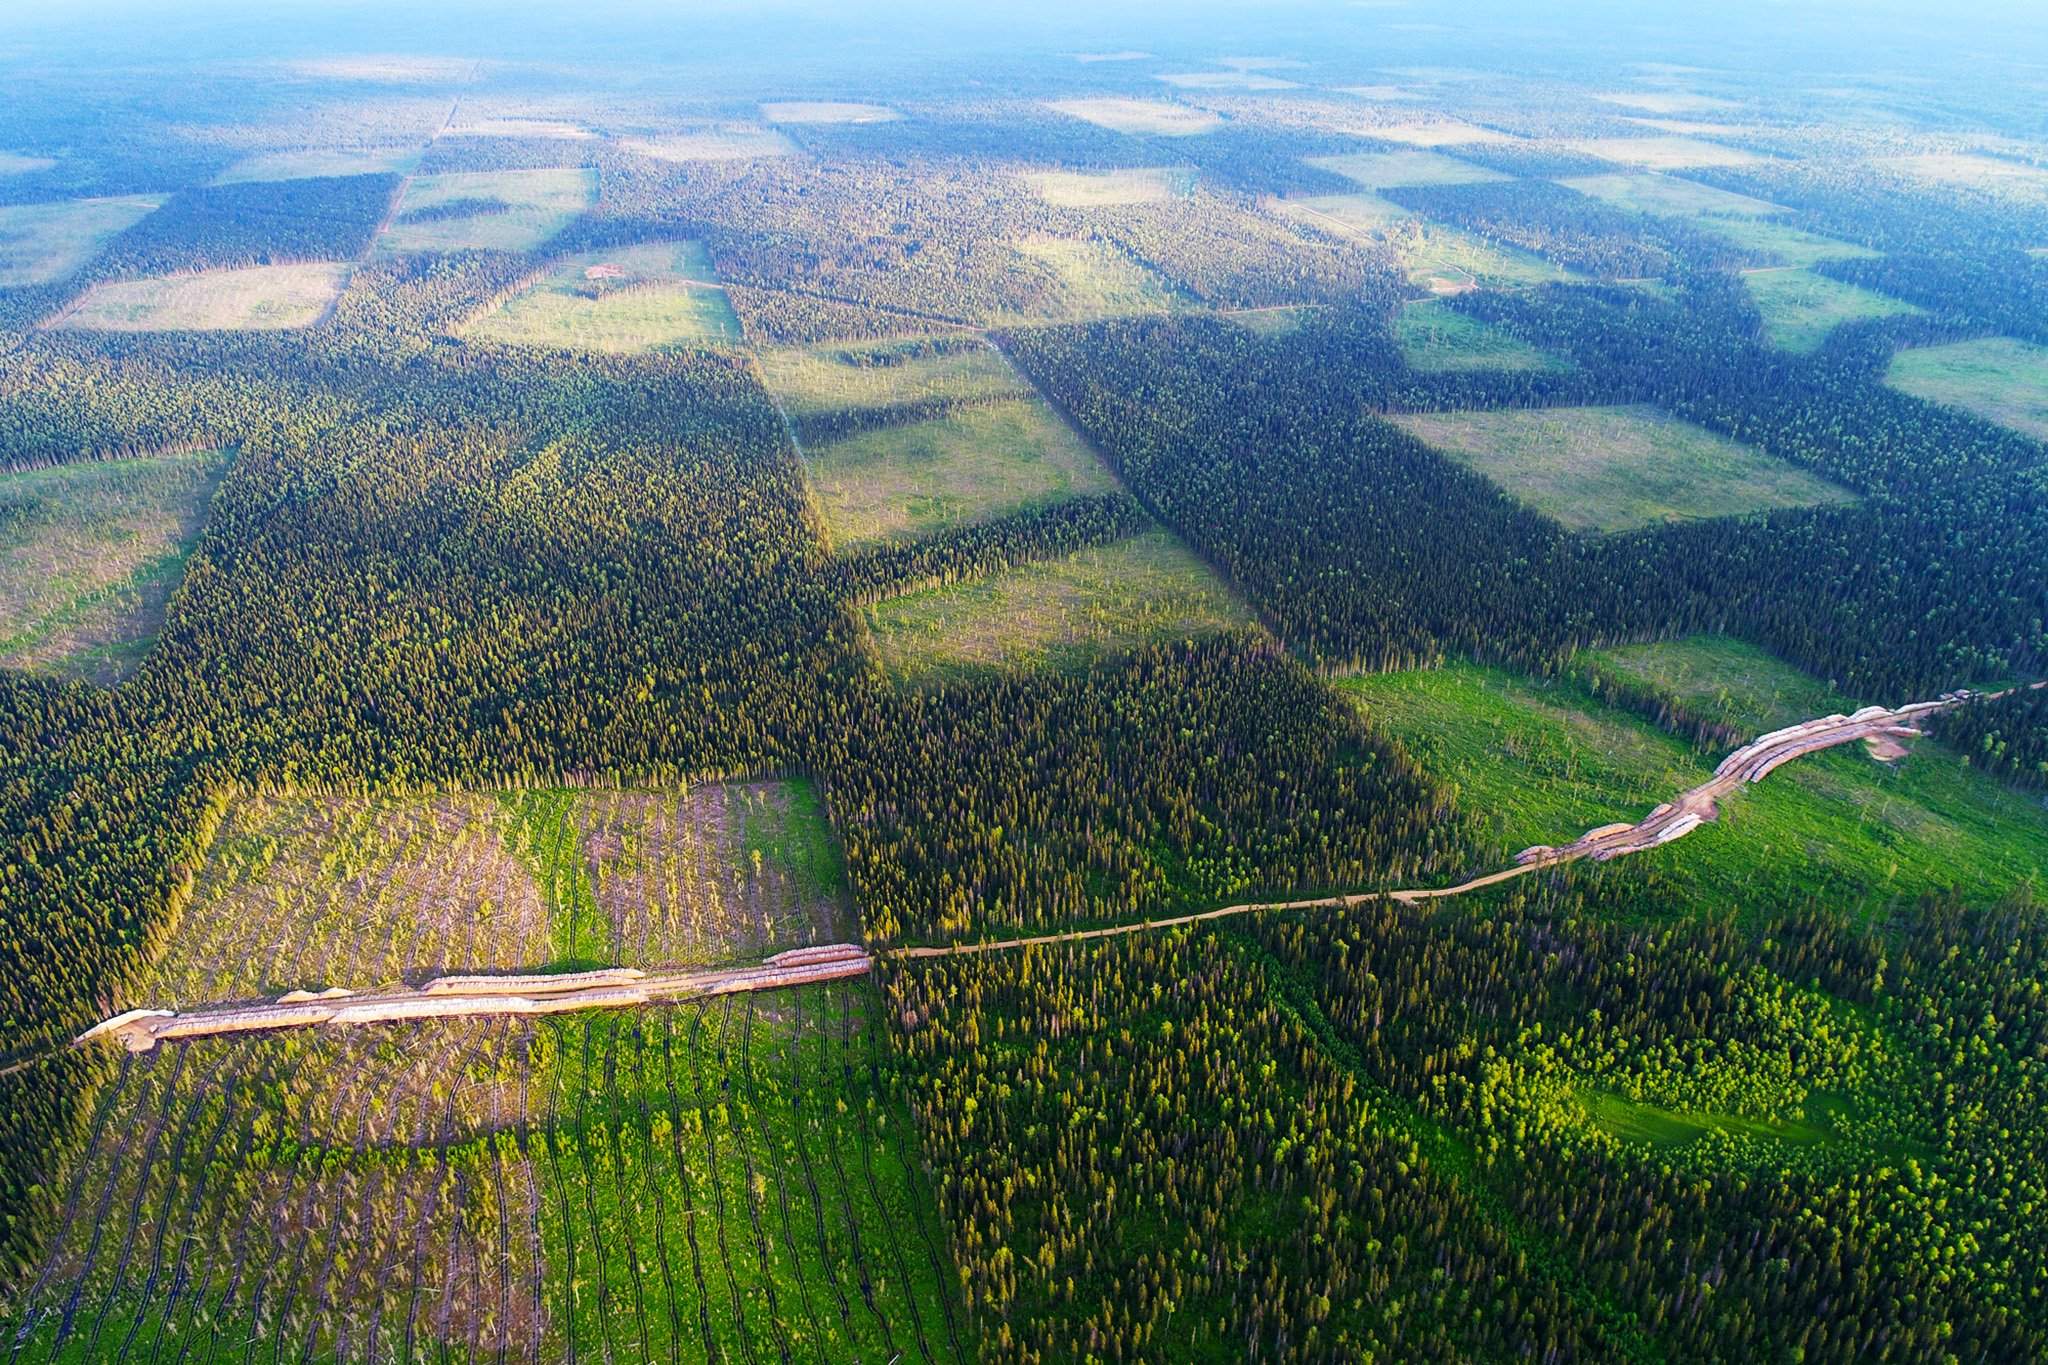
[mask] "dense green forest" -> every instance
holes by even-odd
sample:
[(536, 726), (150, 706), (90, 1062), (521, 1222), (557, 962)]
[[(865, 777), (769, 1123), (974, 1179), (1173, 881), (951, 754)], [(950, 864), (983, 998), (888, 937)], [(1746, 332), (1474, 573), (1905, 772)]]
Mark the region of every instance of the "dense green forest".
[[(421, 19), (418, 53), (334, 18), (294, 36), (259, 14), (153, 45), (114, 26), (0, 45), (0, 627), (0, 1311), (17, 1361), (269, 1360), (2009, 1361), (2048, 1355), (2043, 1119), (2048, 623), (2048, 168), (2026, 32), (2002, 55), (1770, 16), (1625, 40), (1589, 0), (1582, 35), (1538, 34), (1509, 11), (1432, 34), (1374, 10), (1171, 19), (837, 15), (816, 35), (731, 21)], [(570, 1013), (220, 1035), (134, 1052), (76, 1036), (109, 1015), (417, 995), (439, 976), (738, 973), (844, 943), (846, 971), (734, 993)], [(1615, 861), (1512, 861), (1677, 799), (1751, 738), (1816, 717), (1942, 702), (1707, 804), (1681, 840)]]

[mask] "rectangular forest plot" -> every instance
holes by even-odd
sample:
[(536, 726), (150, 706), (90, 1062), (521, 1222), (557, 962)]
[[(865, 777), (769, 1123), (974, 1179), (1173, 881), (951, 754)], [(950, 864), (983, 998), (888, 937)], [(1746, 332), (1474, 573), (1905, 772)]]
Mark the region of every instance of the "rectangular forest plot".
[(1856, 705), (1819, 680), (1746, 642), (1728, 636), (1708, 635), (1585, 651), (1579, 658), (1589, 669), (1681, 706), (1686, 714), (1738, 734), (1737, 744), (1776, 729), (1836, 711), (1850, 712)]
[(1514, 247), (1497, 244), (1473, 233), (1411, 219), (1395, 224), (1384, 236), (1410, 282), (1438, 294), (1455, 294), (1481, 288), (1514, 288), (1575, 280), (1580, 278), (1564, 267)]
[(420, 149), (415, 146), (315, 148), (259, 153), (235, 162), (214, 179), (217, 185), (253, 182), (271, 182), (310, 178), (355, 176), (383, 173), (409, 173), (420, 159)]
[(1731, 100), (1682, 91), (1624, 91), (1594, 94), (1593, 98), (1600, 101), (1662, 115), (1717, 113), (1741, 109), (1743, 105)]
[(1093, 97), (1048, 102), (1047, 108), (1116, 132), (1134, 136), (1188, 136), (1211, 132), (1226, 122), (1220, 115), (1177, 103), (1121, 97)]
[(459, 172), (410, 179), (377, 243), (378, 250), (386, 255), (467, 250), (531, 251), (557, 234), (596, 200), (596, 171), (579, 168), (486, 172)]
[(1699, 224), (1703, 229), (1786, 266), (1805, 267), (1829, 260), (1862, 259), (1874, 257), (1880, 253), (1857, 244), (1795, 228), (1787, 224), (1763, 218), (1725, 216), (1704, 220)]
[(838, 547), (907, 541), (929, 533), (1051, 503), (1076, 495), (1109, 491), (1115, 486), (1112, 476), (1086, 444), (1041, 401), (1033, 398), (966, 405), (935, 419), (879, 429), (812, 446), (806, 454), (813, 489), (832, 541)]
[(26, 154), (8, 151), (0, 151), (0, 176), (22, 174), (51, 168), (57, 164), (54, 158)]
[(46, 325), (60, 329), (134, 332), (256, 330), (290, 330), (309, 326), (323, 318), (346, 283), (350, 267), (340, 263), (308, 263), (207, 271), (193, 274), (106, 282), (94, 287)]
[(1763, 320), (1764, 336), (1771, 345), (1796, 353), (1816, 352), (1834, 328), (1848, 322), (1922, 312), (1911, 304), (1801, 268), (1746, 271), (1742, 279)]
[(1033, 392), (997, 349), (977, 335), (765, 351), (758, 356), (764, 380), (802, 431), (813, 424), (810, 420), (845, 414), (844, 420), (834, 425), (850, 428), (867, 425), (860, 414), (882, 415), (1007, 398), (1027, 399)]
[(1589, 138), (1569, 141), (1565, 144), (1573, 149), (1607, 161), (1659, 170), (1669, 170), (1751, 166), (1767, 159), (1759, 155), (1742, 149), (1676, 135), (1662, 136)]
[(1410, 123), (1374, 129), (1371, 136), (1378, 140), (1395, 142), (1423, 148), (1486, 144), (1512, 143), (1521, 140), (1510, 134), (1454, 119), (1443, 119)]
[(1093, 171), (1045, 171), (1026, 173), (1024, 178), (1045, 202), (1056, 207), (1080, 209), (1163, 203), (1191, 194), (1195, 175), (1191, 170), (1165, 167)]
[(1353, 239), (1377, 237), (1386, 229), (1411, 217), (1407, 210), (1373, 193), (1319, 195), (1273, 200), (1272, 207), (1283, 217), (1330, 234)]
[(207, 508), (231, 461), (227, 452), (209, 452), (77, 464), (0, 475), (0, 664), (111, 683), (131, 672), (150, 646), (206, 519)]
[(554, 262), (545, 274), (468, 322), (461, 331), (468, 336), (511, 344), (615, 352), (635, 352), (671, 346), (735, 344), (742, 331), (703, 247), (694, 241), (642, 243), (581, 254)]
[(1297, 83), (1249, 70), (1224, 70), (1158, 74), (1155, 79), (1184, 89), (1242, 91), (1267, 91), (1299, 88)]
[(1352, 180), (1368, 190), (1414, 186), (1449, 185), (1503, 181), (1512, 178), (1501, 173), (1457, 158), (1426, 150), (1409, 150), (1312, 156), (1305, 159), (1306, 163)]
[(1493, 326), (1458, 312), (1438, 300), (1421, 300), (1405, 306), (1395, 319), (1394, 334), (1406, 363), (1414, 370), (1435, 373), (1489, 370), (1560, 372), (1570, 368), (1564, 361)]
[(137, 195), (0, 206), (0, 289), (54, 283), (72, 276), (110, 240), (161, 205), (161, 197)]
[(899, 685), (925, 685), (988, 672), (1035, 668), (1078, 669), (1102, 657), (1154, 643), (1190, 639), (1255, 625), (1253, 615), (1213, 571), (1166, 531), (1156, 530), (1108, 546), (1083, 549), (1063, 559), (1020, 565), (982, 578), (884, 599), (867, 609), (868, 622), (886, 672)]
[(1941, 152), (1876, 158), (1872, 165), (1925, 184), (1978, 190), (2032, 203), (2048, 203), (2048, 168), (1994, 156), (1956, 152)]
[(1662, 524), (1853, 501), (1852, 495), (1812, 474), (1645, 405), (1399, 415), (1388, 419), (1500, 486), (1506, 493), (1575, 532), (1615, 532)]
[(1940, 346), (1906, 349), (1895, 355), (1885, 379), (1889, 386), (1925, 400), (1964, 410), (2039, 440), (2048, 441), (2048, 349), (2009, 338), (1993, 337)]

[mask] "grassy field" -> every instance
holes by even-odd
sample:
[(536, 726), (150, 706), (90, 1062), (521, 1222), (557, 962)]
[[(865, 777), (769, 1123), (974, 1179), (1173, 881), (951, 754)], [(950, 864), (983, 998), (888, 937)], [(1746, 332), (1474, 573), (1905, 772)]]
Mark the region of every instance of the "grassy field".
[[(1674, 881), (1705, 909), (1780, 910), (1817, 895), (1848, 912), (1954, 888), (1987, 903), (2027, 884), (2039, 888), (2048, 869), (2048, 809), (1970, 768), (1956, 755), (1924, 739), (1898, 764), (1882, 765), (1854, 746), (1804, 758), (1730, 800), (1719, 820), (1667, 847), (1628, 859)], [(1338, 684), (1378, 727), (1398, 738), (1428, 769), (1456, 784), (1461, 802), (1485, 820), (1500, 857), (1531, 844), (1560, 844), (1597, 825), (1641, 819), (1653, 806), (1707, 778), (1714, 759), (1623, 709), (1604, 705), (1567, 680), (1544, 682), (1476, 666), (1451, 667), (1346, 679)]]
[(310, 149), (261, 153), (237, 161), (215, 178), (215, 184), (279, 181), (306, 178), (365, 175), (384, 172), (409, 173), (420, 160), (418, 147)]
[(1663, 136), (1590, 138), (1571, 141), (1566, 145), (1601, 159), (1656, 170), (1749, 166), (1764, 159), (1744, 150), (1675, 135)]
[(0, 664), (111, 683), (131, 671), (148, 649), (205, 521), (208, 506), (231, 461), (224, 451), (78, 464), (0, 476)]
[(976, 400), (1005, 396), (1027, 398), (1033, 391), (994, 347), (979, 341), (966, 348), (927, 353), (926, 342), (866, 344), (812, 348), (794, 348), (763, 352), (759, 359), (765, 382), (793, 417), (946, 400)]
[(1752, 250), (1770, 253), (1786, 265), (1804, 268), (1826, 260), (1869, 258), (1880, 254), (1856, 244), (1794, 228), (1781, 222), (1747, 217), (1721, 216), (1700, 223), (1704, 229)]
[(1025, 259), (1049, 270), (1057, 281), (1053, 299), (1037, 311), (1024, 315), (996, 315), (984, 320), (994, 325), (1032, 321), (1083, 321), (1106, 317), (1166, 311), (1177, 297), (1160, 277), (1106, 241), (1035, 236), (1016, 243), (1016, 249)]
[(450, 972), (538, 970), (552, 965), (657, 967), (727, 962), (839, 937), (845, 930), (844, 894), (836, 853), (815, 792), (805, 781), (711, 784), (677, 790), (541, 789), (510, 793), (449, 792), (417, 797), (242, 796), (231, 802), (171, 948), (134, 989), (135, 1004), (240, 999), (331, 985), (374, 987)]
[(563, 120), (509, 116), (489, 116), (460, 122), (449, 127), (442, 136), (453, 137), (496, 137), (541, 140), (589, 140), (596, 136), (591, 130), (575, 123)]
[(1120, 133), (1139, 136), (1184, 136), (1210, 132), (1223, 125), (1224, 120), (1218, 115), (1175, 103), (1118, 97), (1098, 97), (1054, 101), (1046, 107)]
[(677, 162), (746, 160), (793, 155), (797, 150), (785, 135), (770, 128), (744, 124), (733, 124), (621, 140), (623, 149), (659, 160)]
[(1077, 435), (1034, 398), (966, 408), (934, 420), (865, 433), (814, 448), (807, 455), (813, 485), (832, 541), (840, 547), (883, 541), (898, 541), (1081, 494), (1113, 488), (1111, 475)]
[(1154, 531), (1108, 546), (1085, 549), (1061, 560), (1023, 565), (975, 580), (888, 598), (868, 608), (868, 622), (887, 673), (899, 685), (925, 685), (994, 670), (1079, 668), (1104, 655), (1157, 641), (1187, 639), (1252, 623), (1247, 610), (1210, 570), (1165, 531)]
[(1771, 345), (1797, 353), (1810, 353), (1818, 349), (1830, 331), (1845, 322), (1919, 312), (1910, 304), (1802, 269), (1750, 271), (1742, 278), (1762, 317), (1765, 337)]
[(1740, 108), (1740, 104), (1729, 100), (1679, 91), (1625, 91), (1593, 94), (1595, 100), (1662, 115), (1677, 115), (1721, 112)]
[(1081, 209), (1160, 203), (1187, 196), (1193, 189), (1194, 172), (1182, 169), (1168, 167), (1107, 170), (1094, 172), (1070, 171), (1043, 171), (1027, 173), (1024, 178), (1045, 202), (1056, 207)]
[(1559, 183), (1624, 210), (1657, 215), (1701, 219), (1756, 219), (1786, 212), (1782, 207), (1766, 201), (1663, 174), (1647, 171), (1614, 173), (1565, 179)]
[(1266, 307), (1249, 309), (1227, 310), (1219, 315), (1255, 334), (1268, 337), (1287, 335), (1298, 330), (1307, 316), (1314, 310), (1310, 307)]
[(891, 121), (901, 118), (897, 112), (885, 106), (869, 103), (834, 101), (776, 101), (763, 103), (760, 107), (763, 118), (769, 123), (789, 125), (809, 125), (864, 124)]
[(377, 243), (384, 255), (477, 249), (511, 251), (531, 251), (558, 233), (594, 202), (597, 190), (596, 172), (586, 169), (549, 169), (494, 172), (465, 172), (419, 177), (409, 181), (390, 221)]
[(1574, 273), (1533, 254), (1511, 247), (1497, 245), (1461, 230), (1410, 220), (1396, 226), (1386, 234), (1409, 281), (1438, 293), (1455, 293), (1474, 288), (1510, 288), (1576, 280)]
[(1849, 494), (1815, 476), (1645, 405), (1404, 415), (1390, 419), (1502, 487), (1509, 494), (1574, 531), (1613, 532), (1657, 524), (1851, 501)]
[[(635, 352), (677, 345), (728, 344), (740, 341), (740, 325), (721, 289), (710, 283), (717, 275), (701, 245), (694, 242), (656, 242), (583, 254), (555, 262), (545, 276), (466, 323), (463, 334), (503, 343), (613, 352)], [(607, 266), (624, 272), (623, 277), (591, 280), (586, 273)]]
[(55, 158), (0, 151), (0, 175), (22, 174), (52, 167), (56, 164)]
[(1456, 312), (1437, 301), (1425, 300), (1407, 305), (1395, 319), (1394, 332), (1408, 366), (1424, 372), (1450, 372), (1476, 370), (1561, 371), (1569, 367), (1562, 361), (1489, 325)]
[(1682, 639), (1585, 651), (1578, 660), (1599, 672), (1628, 680), (1683, 705), (1686, 711), (1753, 737), (1802, 720), (1854, 708), (1857, 703), (1838, 695), (1825, 683), (1743, 641), (1725, 636), (1695, 636)]
[(50, 1248), (14, 1350), (22, 1365), (146, 1358), (358, 1359), (889, 1360), (910, 1351), (936, 1362), (962, 1362), (969, 1350), (904, 1099), (877, 1069), (879, 1006), (864, 983), (737, 999), (536, 1021), (433, 1021), (412, 1027), (214, 1039), (124, 1060), (71, 1191), (83, 1214), (66, 1219)]
[(69, 278), (109, 240), (160, 206), (161, 198), (139, 195), (0, 206), (0, 289), (45, 284)]
[(1373, 193), (1321, 195), (1271, 201), (1274, 209), (1285, 217), (1327, 233), (1353, 238), (1378, 238), (1389, 228), (1411, 218), (1407, 210)]
[(2048, 441), (2048, 349), (2007, 338), (1987, 338), (1941, 346), (1911, 349), (1897, 353), (1889, 369), (1886, 383), (1913, 396), (1962, 409), (2042, 441)]
[(1877, 158), (1874, 164), (1878, 167), (1924, 183), (1986, 191), (2034, 203), (2048, 202), (2048, 170), (2001, 158), (1965, 153), (1931, 153)]
[(1504, 181), (1510, 178), (1500, 172), (1423, 149), (1387, 152), (1353, 153), (1308, 157), (1306, 163), (1353, 180), (1367, 190), (1414, 186), (1434, 186)]
[(1484, 144), (1510, 143), (1519, 140), (1508, 134), (1456, 120), (1439, 120), (1398, 125), (1373, 130), (1372, 136), (1379, 140), (1396, 142), (1422, 148)]
[(308, 326), (321, 319), (346, 282), (349, 267), (332, 262), (253, 267), (146, 279), (112, 281), (95, 286), (51, 325), (65, 329), (146, 332), (189, 330), (289, 330)]

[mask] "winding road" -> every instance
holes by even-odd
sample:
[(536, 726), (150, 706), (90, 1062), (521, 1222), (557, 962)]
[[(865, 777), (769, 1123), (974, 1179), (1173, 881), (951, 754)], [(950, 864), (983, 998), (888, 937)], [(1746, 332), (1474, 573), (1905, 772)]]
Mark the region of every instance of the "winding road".
[(315, 994), (299, 990), (269, 1001), (225, 1003), (184, 1012), (141, 1008), (111, 1017), (74, 1040), (117, 1039), (132, 1051), (147, 1051), (162, 1042), (225, 1034), (324, 1026), (347, 1026), (453, 1016), (536, 1015), (677, 1001), (783, 988), (868, 974), (878, 958), (919, 959), (968, 955), (1123, 936), (1260, 912), (1341, 908), (1387, 898), (1411, 904), (1463, 895), (1549, 867), (1584, 859), (1603, 861), (1667, 844), (1716, 819), (1723, 799), (1805, 754), (1860, 741), (1871, 743), (1874, 752), (1895, 754), (1898, 739), (1920, 735), (1919, 720), (1965, 702), (1971, 694), (1957, 693), (1892, 709), (1875, 706), (1806, 721), (1765, 735), (1727, 755), (1709, 780), (1660, 805), (1638, 822), (1597, 827), (1567, 845), (1526, 848), (1508, 867), (1444, 887), (1387, 889), (1296, 901), (1250, 902), (1181, 915), (1029, 936), (871, 951), (853, 944), (820, 945), (782, 952), (758, 964), (649, 974), (626, 966), (564, 975), (438, 977), (416, 988), (359, 993), (339, 987)]

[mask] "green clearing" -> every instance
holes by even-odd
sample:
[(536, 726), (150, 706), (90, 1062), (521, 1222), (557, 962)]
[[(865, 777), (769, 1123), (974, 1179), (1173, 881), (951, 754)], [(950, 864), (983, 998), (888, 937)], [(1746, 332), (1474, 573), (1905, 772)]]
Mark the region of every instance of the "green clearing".
[(1512, 288), (1577, 280), (1573, 273), (1534, 254), (1511, 247), (1496, 245), (1465, 231), (1410, 220), (1394, 227), (1387, 235), (1410, 282), (1438, 293), (1456, 293), (1475, 288)]
[(759, 360), (765, 383), (793, 416), (802, 417), (844, 411), (943, 401), (972, 401), (1003, 397), (1029, 398), (1032, 391), (994, 347), (978, 341), (967, 347), (939, 346), (922, 341), (773, 350), (761, 353)]
[(1668, 170), (1750, 166), (1765, 159), (1751, 152), (1682, 136), (1661, 136), (1592, 138), (1572, 140), (1566, 143), (1570, 148), (1604, 160), (1656, 170)]
[[(1629, 867), (1653, 873), (1704, 910), (1783, 911), (1816, 896), (1847, 912), (1871, 912), (1899, 900), (1954, 890), (1988, 903), (2024, 887), (2040, 888), (2048, 871), (2048, 808), (1974, 770), (1954, 753), (1924, 739), (1898, 764), (1879, 764), (1855, 745), (1802, 758), (1727, 802), (1721, 818), (1667, 847), (1629, 857)], [(1602, 703), (1568, 679), (1547, 682), (1473, 665), (1346, 678), (1336, 685), (1384, 732), (1398, 739), (1426, 768), (1454, 785), (1462, 805), (1485, 821), (1494, 860), (1534, 844), (1561, 844), (1598, 825), (1641, 819), (1656, 805), (1708, 779), (1714, 759), (1630, 712)]]
[(418, 177), (409, 181), (376, 247), (384, 255), (467, 250), (531, 251), (558, 233), (596, 201), (597, 173), (589, 169), (545, 169), (492, 172), (462, 172)]
[(1768, 219), (1722, 216), (1701, 224), (1710, 232), (1751, 250), (1769, 253), (1788, 266), (1808, 267), (1823, 261), (1876, 257), (1879, 253), (1853, 243), (1808, 232)]
[(140, 195), (0, 206), (0, 289), (45, 284), (68, 278), (94, 256), (106, 242), (160, 206), (161, 198)]
[(1881, 157), (1872, 162), (1876, 167), (1928, 184), (1984, 191), (2035, 204), (2048, 203), (2048, 169), (2002, 158), (1969, 153), (1944, 152)]
[(1155, 79), (1181, 88), (1200, 90), (1260, 91), (1299, 88), (1297, 83), (1245, 70), (1233, 70), (1158, 74)]
[(1657, 695), (1681, 704), (1688, 713), (1753, 736), (1836, 711), (1849, 712), (1859, 704), (1837, 694), (1831, 687), (1749, 643), (1727, 636), (1705, 635), (1638, 645), (1616, 646), (1582, 652), (1578, 659), (1597, 671), (1645, 687)]
[(1283, 216), (1312, 227), (1344, 237), (1356, 238), (1377, 236), (1384, 230), (1411, 217), (1405, 209), (1373, 193), (1310, 196), (1273, 201), (1273, 208)]
[(207, 508), (231, 461), (227, 452), (214, 452), (75, 464), (0, 476), (0, 664), (111, 683), (131, 672), (147, 652), (205, 521)]
[(1306, 318), (1313, 310), (1312, 306), (1291, 307), (1284, 306), (1222, 311), (1219, 315), (1255, 334), (1264, 337), (1284, 336), (1299, 330)]
[(50, 325), (60, 329), (139, 332), (247, 330), (266, 331), (301, 329), (321, 320), (346, 283), (350, 267), (337, 263), (307, 263), (256, 267), (100, 283), (76, 301)]
[(1045, 202), (1055, 207), (1080, 209), (1161, 203), (1189, 196), (1196, 178), (1191, 170), (1162, 167), (1097, 171), (1042, 171), (1025, 174), (1024, 179)]
[(1490, 325), (1457, 312), (1436, 300), (1422, 300), (1406, 305), (1394, 320), (1394, 334), (1408, 366), (1423, 372), (1450, 372), (1490, 370), (1559, 372), (1570, 368), (1561, 360)]
[(1353, 180), (1367, 190), (1415, 186), (1436, 186), (1505, 181), (1512, 177), (1476, 164), (1426, 150), (1402, 150), (1385, 152), (1355, 153), (1307, 157), (1306, 163)]
[(729, 161), (758, 159), (794, 155), (798, 149), (784, 134), (769, 128), (743, 124), (730, 124), (623, 139), (620, 144), (623, 149), (658, 160), (681, 163), (701, 161)]
[(1248, 611), (1208, 567), (1165, 531), (1152, 531), (1109, 546), (1088, 548), (1060, 560), (1026, 564), (971, 581), (918, 591), (881, 601), (867, 609), (868, 622), (887, 674), (899, 684), (924, 685), (1000, 670), (1033, 668), (1078, 669), (1105, 655), (1160, 641), (1186, 639), (1252, 624)]
[(1171, 102), (1118, 97), (1097, 97), (1053, 101), (1046, 106), (1054, 111), (1092, 123), (1115, 132), (1136, 136), (1189, 136), (1213, 131), (1223, 125), (1224, 120), (1216, 114)]
[(696, 242), (657, 242), (582, 254), (555, 262), (544, 276), (471, 320), (461, 329), (464, 335), (503, 343), (611, 352), (636, 352), (678, 345), (731, 344), (740, 341), (740, 327), (703, 248)]
[(28, 155), (0, 150), (0, 175), (20, 174), (52, 167), (56, 164), (55, 158)]
[(1833, 1140), (1835, 1135), (1829, 1128), (1804, 1120), (1751, 1118), (1732, 1114), (1698, 1111), (1683, 1111), (1631, 1100), (1609, 1091), (1581, 1091), (1578, 1097), (1593, 1125), (1620, 1140), (1646, 1143), (1658, 1147), (1686, 1146), (1715, 1132), (1799, 1146), (1812, 1146)]
[(912, 539), (922, 534), (1113, 487), (1111, 475), (1085, 443), (1038, 400), (1000, 402), (960, 409), (937, 419), (864, 433), (812, 448), (806, 457), (824, 521), (836, 547)]
[(1614, 173), (1565, 179), (1559, 183), (1621, 209), (1641, 213), (1685, 218), (1740, 219), (1762, 218), (1786, 212), (1780, 205), (1676, 177), (1646, 171)]
[(305, 178), (351, 176), (381, 173), (409, 173), (421, 158), (418, 147), (388, 147), (312, 149), (258, 153), (236, 162), (216, 177), (215, 184), (280, 181)]
[(893, 121), (902, 116), (886, 106), (868, 103), (839, 101), (777, 101), (763, 103), (760, 107), (763, 119), (769, 123), (788, 125), (833, 125), (866, 124)]
[(1885, 380), (1892, 387), (1925, 400), (1964, 410), (2033, 438), (2048, 442), (2048, 349), (2002, 336), (1903, 351), (1895, 355)]
[(1910, 304), (1802, 269), (1770, 269), (1746, 272), (1742, 278), (1763, 319), (1765, 338), (1773, 345), (1793, 353), (1809, 354), (1817, 350), (1835, 327), (1847, 322), (1921, 312)]
[(1648, 406), (1535, 409), (1399, 415), (1388, 419), (1492, 481), (1515, 498), (1576, 532), (1613, 532), (1666, 523), (1854, 501), (1849, 493), (1809, 473)]
[(1502, 144), (1521, 140), (1505, 133), (1453, 119), (1441, 119), (1374, 129), (1371, 136), (1378, 140), (1396, 142), (1423, 148), (1484, 144)]
[(1084, 321), (1107, 317), (1167, 311), (1177, 297), (1160, 277), (1105, 241), (1034, 236), (1016, 244), (1016, 250), (1029, 262), (1050, 271), (1056, 282), (1053, 299), (1035, 313), (1014, 315), (999, 314), (986, 320), (994, 325), (1032, 321)]

